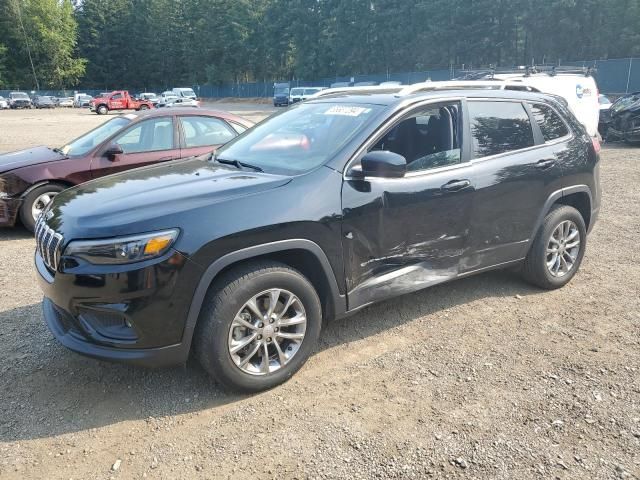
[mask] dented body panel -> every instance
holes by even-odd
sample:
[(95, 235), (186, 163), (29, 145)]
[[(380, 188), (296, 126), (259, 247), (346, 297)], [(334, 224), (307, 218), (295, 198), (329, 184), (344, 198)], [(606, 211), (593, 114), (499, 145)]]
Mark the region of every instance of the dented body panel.
[(358, 306), (387, 298), (396, 294), (409, 292), (456, 277), (468, 251), (469, 239), (469, 224), (473, 187), (452, 193), (443, 191), (441, 186), (453, 179), (470, 177), (472, 167), (468, 165), (451, 171), (414, 176), (401, 179), (373, 179), (369, 182), (356, 181), (346, 181), (343, 187), (343, 217), (344, 243), (349, 306)]

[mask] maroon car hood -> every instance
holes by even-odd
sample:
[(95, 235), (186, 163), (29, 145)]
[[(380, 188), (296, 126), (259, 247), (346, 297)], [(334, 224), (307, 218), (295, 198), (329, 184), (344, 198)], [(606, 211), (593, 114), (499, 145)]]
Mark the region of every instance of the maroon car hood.
[(36, 147), (0, 155), (0, 173), (4, 173), (21, 167), (33, 165), (50, 162), (67, 158), (64, 154), (55, 151), (45, 146)]

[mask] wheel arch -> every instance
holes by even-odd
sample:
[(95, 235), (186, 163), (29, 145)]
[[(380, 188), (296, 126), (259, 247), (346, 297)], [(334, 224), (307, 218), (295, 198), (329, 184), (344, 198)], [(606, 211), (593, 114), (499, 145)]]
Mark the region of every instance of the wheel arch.
[(567, 205), (572, 206), (578, 210), (583, 217), (588, 232), (591, 220), (592, 196), (590, 188), (586, 185), (576, 185), (563, 188), (552, 193), (547, 199), (539, 215), (529, 240), (529, 245), (532, 243), (545, 218), (555, 205)]
[(233, 252), (223, 256), (216, 260), (206, 269), (197, 286), (190, 305), (182, 341), (186, 348), (190, 350), (191, 343), (205, 297), (207, 293), (217, 278), (231, 269), (243, 264), (258, 260), (268, 259), (277, 261), (296, 269), (308, 278), (316, 290), (320, 298), (323, 311), (323, 319), (327, 320), (344, 316), (346, 312), (346, 295), (340, 295), (336, 278), (327, 256), (319, 245), (308, 239), (290, 239), (250, 247)]
[(567, 205), (574, 207), (581, 215), (585, 223), (586, 230), (589, 231), (591, 222), (591, 197), (588, 191), (579, 190), (571, 193), (565, 194), (553, 204)]
[(42, 186), (49, 184), (54, 184), (63, 186), (66, 188), (70, 188), (76, 185), (65, 180), (54, 178), (51, 179), (43, 180), (36, 183), (30, 186), (25, 191), (20, 194), (20, 198), (24, 198), (32, 191)]

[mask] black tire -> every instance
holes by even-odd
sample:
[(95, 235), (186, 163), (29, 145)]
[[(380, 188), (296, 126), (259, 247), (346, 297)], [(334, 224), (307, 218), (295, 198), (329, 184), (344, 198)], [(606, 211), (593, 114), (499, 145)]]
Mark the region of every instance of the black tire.
[[(295, 372), (299, 370), (314, 350), (321, 330), (322, 320), (321, 304), (316, 291), (308, 279), (296, 270), (278, 262), (268, 261), (261, 261), (243, 265), (228, 272), (214, 284), (207, 295), (200, 314), (194, 340), (195, 355), (206, 371), (228, 389), (244, 392), (256, 392), (270, 389), (288, 380)], [(254, 296), (271, 288), (285, 289), (297, 296), (304, 306), (307, 322), (304, 338), (297, 352), (286, 364), (274, 372), (259, 376), (244, 372), (234, 362), (229, 351), (228, 340), (232, 321), (247, 301)]]
[[(546, 216), (533, 241), (523, 265), (522, 274), (525, 280), (534, 285), (544, 289), (557, 289), (567, 284), (578, 271), (586, 249), (587, 237), (585, 222), (580, 212), (573, 207), (564, 205), (556, 205)], [(547, 267), (547, 246), (554, 230), (563, 222), (568, 220), (573, 222), (578, 230), (580, 242), (578, 254), (572, 268), (562, 276), (554, 276)]]
[(100, 115), (103, 115), (108, 114), (109, 110), (107, 106), (103, 104), (100, 104), (96, 109), (96, 113)]
[(139, 110), (148, 110), (149, 108), (148, 106), (143, 104), (143, 106), (142, 104), (139, 108)]
[(39, 197), (46, 193), (51, 193), (56, 194), (64, 190), (69, 187), (60, 184), (52, 183), (42, 185), (30, 191), (24, 198), (19, 212), (21, 221), (26, 229), (32, 232), (34, 231), (36, 221), (33, 217), (32, 210), (33, 205)]

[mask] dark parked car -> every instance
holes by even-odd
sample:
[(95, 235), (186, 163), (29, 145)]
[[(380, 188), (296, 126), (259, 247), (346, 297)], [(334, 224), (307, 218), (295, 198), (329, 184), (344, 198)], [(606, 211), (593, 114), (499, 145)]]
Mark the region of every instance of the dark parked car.
[(173, 109), (169, 111), (150, 111), (126, 114), (112, 119), (60, 148), (35, 147), (21, 151), (0, 155), (0, 226), (13, 226), (18, 216), (27, 229), (33, 230), (38, 216), (55, 195), (67, 188), (92, 179), (137, 167), (211, 152), (214, 148), (230, 140), (251, 126), (252, 122), (225, 112), (188, 109)]
[(48, 96), (35, 96), (33, 102), (34, 106), (38, 109), (47, 108), (55, 108), (56, 106), (55, 102), (53, 101), (52, 97)]
[(59, 194), (37, 224), (35, 262), (44, 295), (44, 315), (51, 331), (65, 347), (92, 357), (156, 366), (185, 362), (192, 348), (206, 370), (231, 388), (252, 392), (272, 387), (290, 378), (313, 352), (324, 320), (343, 317), (377, 301), (494, 268), (521, 266), (525, 279), (547, 290), (564, 286), (576, 274), (584, 254), (588, 233), (600, 209), (599, 144), (563, 105), (547, 95), (500, 90), (442, 90), (408, 95), (387, 94), (327, 97), (298, 104), (258, 125), (211, 155), (144, 168), (93, 181)]
[(609, 107), (609, 119), (607, 132), (607, 139), (620, 140), (630, 143), (640, 142), (640, 92), (635, 92), (619, 98)]

